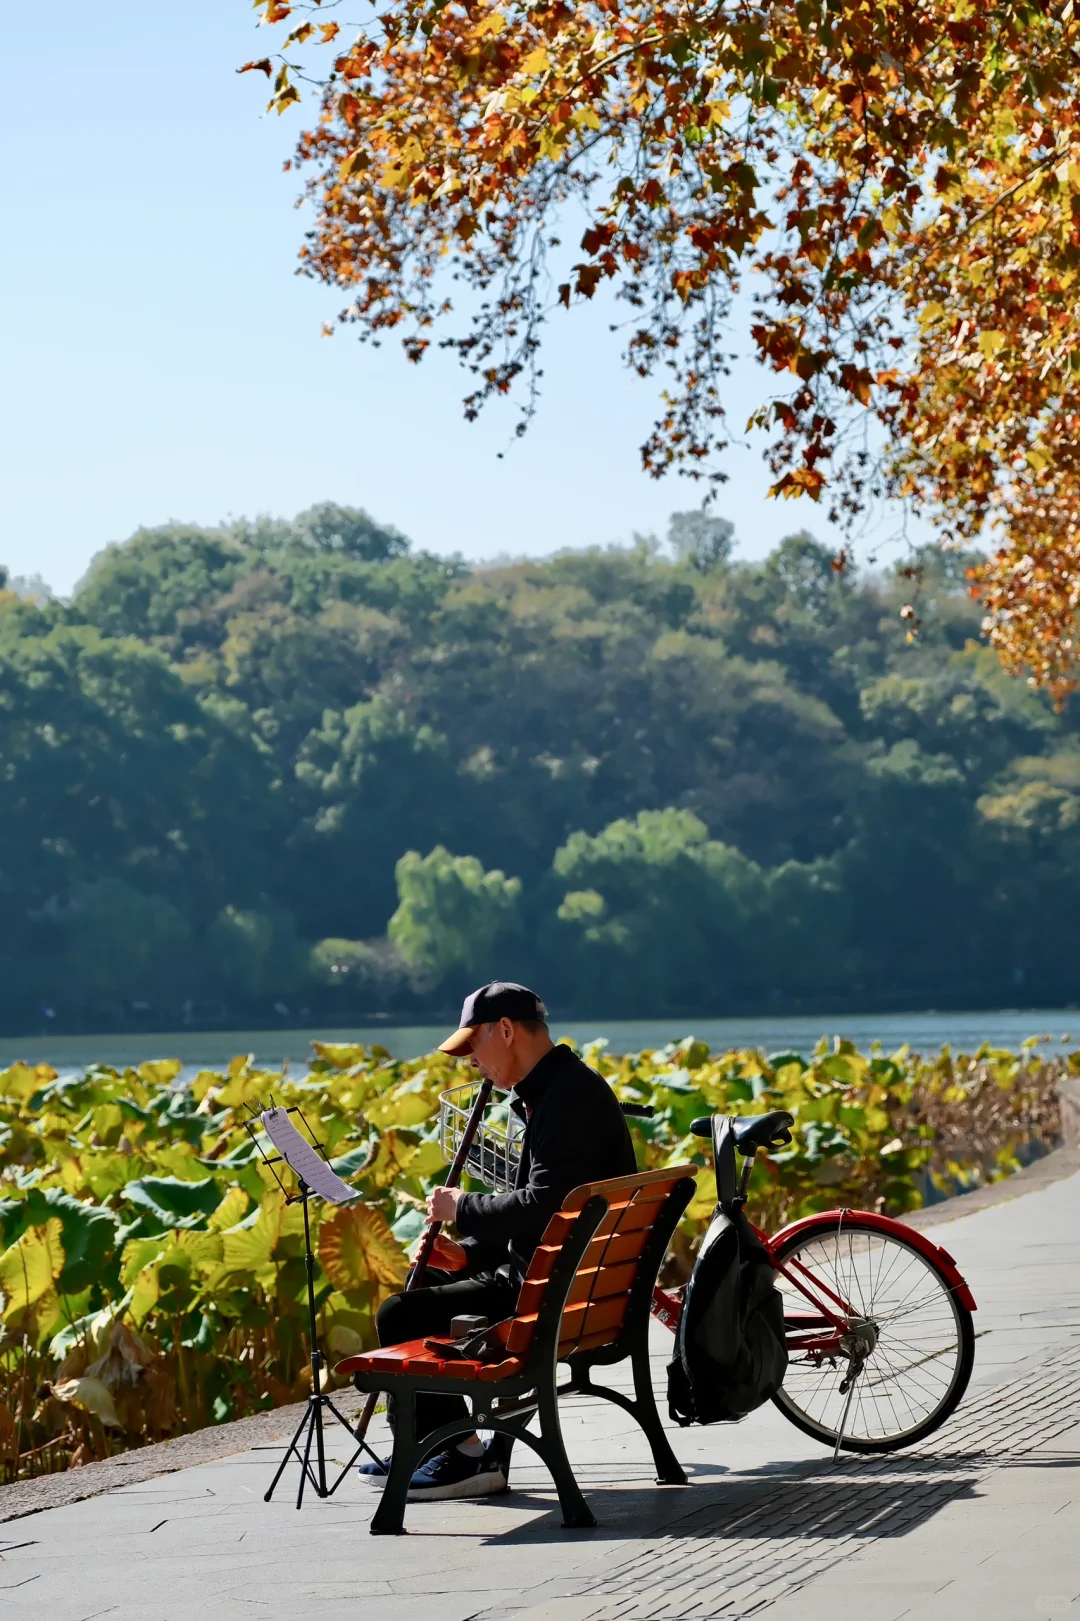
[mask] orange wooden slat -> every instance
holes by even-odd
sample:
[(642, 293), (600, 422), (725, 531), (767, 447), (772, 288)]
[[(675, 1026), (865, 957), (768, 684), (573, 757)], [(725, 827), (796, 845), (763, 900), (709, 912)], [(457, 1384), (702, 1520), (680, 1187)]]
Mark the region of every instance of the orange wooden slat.
[(560, 1333), (560, 1349), (567, 1343), (575, 1341), (583, 1335), (592, 1333), (605, 1328), (621, 1326), (626, 1316), (628, 1302), (625, 1295), (568, 1308), (564, 1313)]
[(488, 1381), (503, 1379), (521, 1370), (521, 1359), (510, 1356), (496, 1363), (483, 1363), (470, 1359), (442, 1358), (426, 1347), (424, 1340), (414, 1340), (400, 1345), (381, 1349), (347, 1358), (337, 1365), (335, 1371), (345, 1375), (355, 1371), (376, 1373), (392, 1378), (405, 1374), (458, 1380), (477, 1379)]
[[(661, 1196), (654, 1198), (646, 1198), (610, 1208), (597, 1228), (597, 1236), (605, 1236), (614, 1231), (627, 1231), (652, 1226), (662, 1208), (669, 1190), (665, 1190)], [(573, 1227), (576, 1216), (557, 1213), (549, 1222), (543, 1233), (541, 1242), (544, 1247), (552, 1246), (559, 1247), (564, 1243)]]
[[(607, 1237), (593, 1239), (585, 1252), (578, 1271), (594, 1269), (601, 1264), (614, 1264), (638, 1259), (642, 1253), (649, 1236), (650, 1228), (641, 1228)], [(536, 1302), (530, 1293), (528, 1304), (524, 1292), (538, 1286), (542, 1290), (560, 1253), (558, 1246), (543, 1245), (533, 1254), (526, 1279), (523, 1284), (517, 1307), (518, 1311), (536, 1310)]]
[(620, 1193), (664, 1183), (667, 1191), (685, 1176), (695, 1176), (703, 1167), (689, 1162), (683, 1164), (582, 1185), (572, 1191), (563, 1202), (562, 1211), (579, 1211), (587, 1200), (594, 1195), (601, 1195), (611, 1203), (616, 1202)]
[[(629, 1292), (636, 1274), (636, 1257), (619, 1264), (605, 1264), (601, 1267), (579, 1268), (570, 1290), (567, 1304), (575, 1304), (591, 1297), (599, 1298), (613, 1294)], [(546, 1286), (544, 1281), (527, 1281), (522, 1286), (516, 1309), (516, 1315), (526, 1315), (537, 1311)]]
[(515, 1315), (506, 1326), (506, 1335), (504, 1343), (508, 1352), (519, 1355), (523, 1354), (529, 1347), (536, 1327), (537, 1313)]

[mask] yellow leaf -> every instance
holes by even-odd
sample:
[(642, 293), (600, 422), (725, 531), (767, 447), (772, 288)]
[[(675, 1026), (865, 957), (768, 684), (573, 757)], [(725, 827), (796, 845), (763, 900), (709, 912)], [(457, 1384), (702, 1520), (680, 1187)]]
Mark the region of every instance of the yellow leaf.
[(978, 346), (985, 357), (991, 358), (1001, 350), (1006, 345), (1006, 337), (1002, 332), (994, 330), (987, 330), (979, 333)]
[(138, 1271), (131, 1286), (131, 1298), (128, 1305), (128, 1314), (133, 1322), (140, 1324), (156, 1305), (160, 1294), (160, 1282), (157, 1264), (145, 1267)]
[(407, 1272), (407, 1259), (381, 1211), (372, 1205), (361, 1203), (340, 1209), (320, 1227), (318, 1241), (319, 1259), (327, 1276), (337, 1289), (351, 1289), (369, 1280), (392, 1286), (403, 1285)]
[(427, 1179), (442, 1168), (446, 1161), (440, 1146), (436, 1141), (428, 1141), (419, 1145), (414, 1156), (409, 1162), (409, 1172), (411, 1176)]
[(133, 1238), (124, 1245), (121, 1256), (121, 1280), (126, 1288), (132, 1287), (142, 1272), (150, 1268), (162, 1256), (165, 1241), (161, 1236), (150, 1238)]
[(338, 181), (345, 182), (368, 167), (368, 158), (363, 149), (358, 147), (351, 151), (339, 165), (338, 172)]
[(918, 313), (919, 324), (924, 327), (928, 326), (942, 319), (946, 313), (945, 306), (936, 301), (928, 301)]
[(168, 1059), (141, 1063), (138, 1070), (139, 1077), (151, 1085), (162, 1086), (170, 1085), (182, 1068), (180, 1059)]
[(0, 1288), (3, 1294), (5, 1320), (39, 1301), (51, 1291), (64, 1266), (64, 1253), (60, 1239), (62, 1222), (57, 1218), (50, 1218), (44, 1226), (28, 1228), (0, 1257)]
[(533, 50), (522, 63), (520, 69), (521, 73), (532, 76), (541, 74), (548, 68), (550, 59), (546, 47), (540, 46)]
[(219, 1233), (182, 1230), (175, 1235), (175, 1246), (190, 1258), (193, 1265), (201, 1270), (206, 1270), (223, 1260), (223, 1240)]
[(222, 1263), (225, 1271), (252, 1271), (258, 1273), (269, 1264), (281, 1236), (302, 1229), (302, 1211), (299, 1204), (289, 1208), (281, 1191), (275, 1188), (268, 1191), (260, 1201), (259, 1215), (251, 1227), (231, 1230), (222, 1234)]
[(366, 1105), (364, 1112), (369, 1122), (377, 1127), (390, 1126), (401, 1128), (413, 1127), (426, 1121), (435, 1114), (437, 1107), (436, 1095), (407, 1082)]
[(250, 1204), (249, 1194), (242, 1188), (236, 1185), (226, 1194), (219, 1205), (209, 1217), (208, 1225), (212, 1231), (221, 1232), (236, 1225), (246, 1214)]
[(561, 157), (564, 149), (564, 143), (546, 127), (540, 131), (539, 146), (539, 153), (541, 157), (557, 160)]
[(46, 1066), (32, 1066), (21, 1063), (17, 1063), (4, 1071), (0, 1072), (0, 1096), (18, 1100), (28, 1098), (50, 1079), (55, 1079), (57, 1073)]
[(362, 1171), (365, 1185), (369, 1191), (380, 1191), (394, 1184), (411, 1164), (417, 1153), (417, 1144), (402, 1137), (401, 1132), (391, 1129), (381, 1133), (374, 1155)]

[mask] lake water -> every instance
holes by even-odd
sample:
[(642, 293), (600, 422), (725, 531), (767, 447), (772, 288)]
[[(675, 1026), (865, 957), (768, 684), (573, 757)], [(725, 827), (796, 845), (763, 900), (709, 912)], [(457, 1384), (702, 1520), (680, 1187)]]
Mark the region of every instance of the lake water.
[[(808, 1017), (552, 1022), (553, 1034), (583, 1043), (604, 1037), (613, 1053), (653, 1048), (692, 1034), (716, 1050), (740, 1047), (798, 1051), (808, 1055), (822, 1035), (846, 1037), (863, 1051), (878, 1040), (888, 1053), (905, 1043), (926, 1054), (949, 1044), (954, 1052), (974, 1050), (984, 1042), (1016, 1051), (1028, 1036), (1047, 1038), (1049, 1052), (1080, 1045), (1080, 1010), (1009, 1010), (975, 1013), (925, 1012)], [(300, 1066), (311, 1056), (311, 1040), (378, 1042), (402, 1059), (426, 1054), (451, 1031), (449, 1026), (402, 1027), (383, 1024), (349, 1029), (189, 1032), (18, 1038), (0, 1037), (0, 1068), (19, 1060), (49, 1063), (66, 1072), (96, 1061), (121, 1067), (153, 1058), (179, 1058), (186, 1067), (221, 1069), (238, 1053), (252, 1052), (260, 1066), (278, 1068), (285, 1059)]]

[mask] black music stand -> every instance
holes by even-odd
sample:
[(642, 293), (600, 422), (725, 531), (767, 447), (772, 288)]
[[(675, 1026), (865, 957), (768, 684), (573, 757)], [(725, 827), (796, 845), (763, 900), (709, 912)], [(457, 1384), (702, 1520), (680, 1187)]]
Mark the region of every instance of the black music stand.
[[(299, 1511), (308, 1480), (319, 1498), (331, 1496), (364, 1450), (382, 1467), (382, 1462), (363, 1439), (331, 1487), (327, 1485), (323, 1419), (324, 1407), (345, 1429), (353, 1441), (357, 1438), (352, 1426), (321, 1387), (321, 1375), (325, 1360), (318, 1342), (314, 1284), (314, 1257), (312, 1251), (308, 1204), (313, 1192), (338, 1204), (359, 1196), (330, 1168), (325, 1152), (298, 1106), (285, 1109), (274, 1107), (266, 1111), (253, 1110), (279, 1153), (268, 1156), (251, 1122), (244, 1120), (244, 1125), (289, 1204), (301, 1202), (303, 1207), (309, 1326), (311, 1389), (304, 1414), (263, 1499), (268, 1503), (292, 1455), (302, 1466), (296, 1505)], [(297, 1192), (290, 1194), (275, 1168), (280, 1163), (287, 1163), (297, 1177)], [(302, 1137), (287, 1117), (297, 1114), (311, 1141)], [(313, 1469), (311, 1457), (313, 1439), (317, 1458)]]

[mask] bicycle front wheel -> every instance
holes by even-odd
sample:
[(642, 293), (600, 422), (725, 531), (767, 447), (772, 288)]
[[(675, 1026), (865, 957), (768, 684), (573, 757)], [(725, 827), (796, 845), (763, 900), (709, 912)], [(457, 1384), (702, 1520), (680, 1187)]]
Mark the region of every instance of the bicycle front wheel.
[[(774, 1260), (789, 1267), (775, 1279), (783, 1296), (789, 1351), (789, 1369), (774, 1402), (800, 1430), (833, 1447), (842, 1423), (841, 1448), (858, 1453), (889, 1452), (916, 1443), (937, 1430), (957, 1407), (967, 1387), (975, 1357), (972, 1316), (939, 1266), (906, 1239), (861, 1221), (858, 1211), (825, 1214), (809, 1231), (794, 1234), (774, 1252)], [(807, 1348), (827, 1336), (827, 1323), (793, 1279), (834, 1310), (837, 1298), (845, 1303), (852, 1331), (844, 1351)]]

